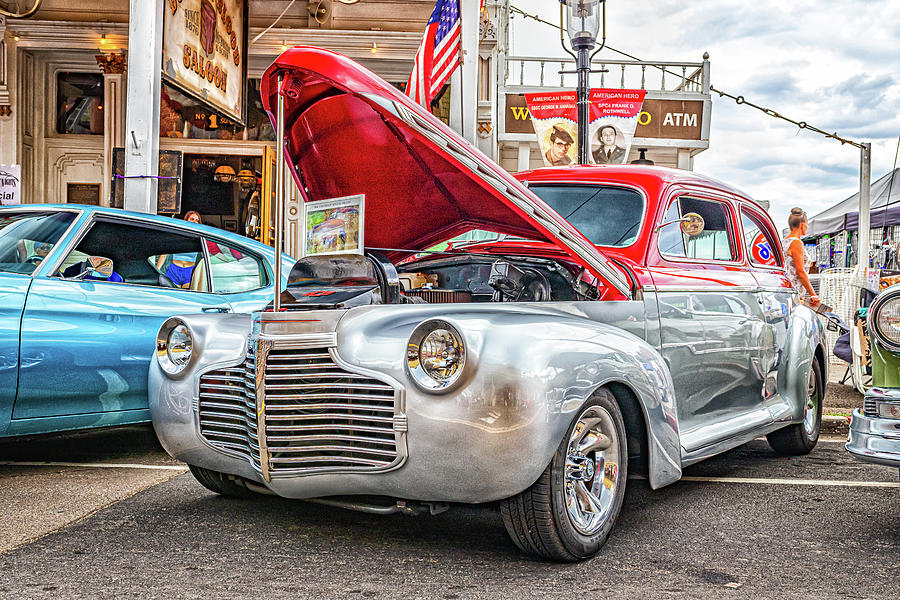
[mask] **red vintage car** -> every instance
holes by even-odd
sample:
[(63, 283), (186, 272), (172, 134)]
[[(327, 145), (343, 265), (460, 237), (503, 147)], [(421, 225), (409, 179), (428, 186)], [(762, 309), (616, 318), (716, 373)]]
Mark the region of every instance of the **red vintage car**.
[[(387, 83), (341, 55), (322, 49), (299, 47), (285, 52), (267, 71), (261, 83), (262, 102), (273, 117), (283, 101), (286, 159), (298, 191), (308, 201), (365, 194), (364, 255), (311, 256), (297, 261), (279, 301), (283, 310), (244, 315), (191, 315), (170, 319), (158, 332), (158, 362), (151, 370), (151, 411), (160, 440), (208, 489), (231, 496), (263, 491), (374, 512), (439, 512), (452, 503), (499, 502), (504, 524), (518, 548), (552, 560), (571, 561), (598, 553), (619, 513), (629, 472), (644, 474), (654, 489), (677, 481), (686, 466), (765, 434), (778, 453), (807, 454), (818, 440), (827, 363), (823, 330), (812, 311), (800, 304), (783, 273), (777, 231), (765, 211), (740, 191), (692, 172), (648, 166), (576, 166), (533, 170), (513, 177)], [(471, 230), (496, 231), (498, 239), (428, 252), (435, 245)], [(761, 234), (775, 260), (771, 265), (751, 249)]]

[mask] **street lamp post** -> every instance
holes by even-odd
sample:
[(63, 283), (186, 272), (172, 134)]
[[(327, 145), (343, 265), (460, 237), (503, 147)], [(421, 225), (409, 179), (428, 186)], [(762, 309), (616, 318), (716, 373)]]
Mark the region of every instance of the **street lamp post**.
[[(560, 0), (561, 6), (565, 5), (566, 17), (566, 28), (572, 49), (576, 51), (577, 55), (562, 47), (575, 58), (578, 78), (577, 97), (577, 107), (578, 125), (577, 132), (578, 160), (579, 164), (588, 164), (589, 82), (589, 75), (591, 71), (591, 52), (594, 48), (600, 24), (602, 7), (604, 27), (605, 28), (605, 0)], [(603, 40), (605, 41), (605, 30)]]

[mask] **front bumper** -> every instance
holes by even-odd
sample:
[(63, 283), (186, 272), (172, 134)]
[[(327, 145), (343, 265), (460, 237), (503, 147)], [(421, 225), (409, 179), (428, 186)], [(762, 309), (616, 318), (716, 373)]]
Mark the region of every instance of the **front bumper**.
[(856, 457), (862, 460), (892, 467), (900, 467), (900, 420), (866, 416), (857, 408), (852, 415), (846, 449)]

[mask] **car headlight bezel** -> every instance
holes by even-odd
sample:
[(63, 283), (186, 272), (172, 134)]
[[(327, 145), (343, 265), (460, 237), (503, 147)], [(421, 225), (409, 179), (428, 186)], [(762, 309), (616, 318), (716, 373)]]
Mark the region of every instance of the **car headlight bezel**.
[(184, 374), (194, 361), (197, 353), (194, 334), (190, 327), (180, 318), (174, 317), (165, 321), (158, 332), (156, 342), (156, 359), (161, 369), (170, 377), (177, 378)]
[(462, 383), (464, 374), (467, 370), (467, 352), (465, 338), (454, 325), (442, 319), (430, 319), (421, 323), (415, 328), (408, 341), (405, 360), (409, 374), (419, 388), (430, 393), (444, 393), (454, 390)]
[[(868, 327), (869, 331), (879, 344), (888, 350), (895, 352), (900, 352), (900, 335), (895, 339), (891, 338), (879, 322), (881, 318), (886, 310), (894, 310), (897, 314), (897, 322), (900, 326), (900, 286), (896, 287), (898, 288), (884, 291), (876, 297), (869, 308), (868, 315)], [(898, 332), (900, 332), (900, 327), (898, 327)]]

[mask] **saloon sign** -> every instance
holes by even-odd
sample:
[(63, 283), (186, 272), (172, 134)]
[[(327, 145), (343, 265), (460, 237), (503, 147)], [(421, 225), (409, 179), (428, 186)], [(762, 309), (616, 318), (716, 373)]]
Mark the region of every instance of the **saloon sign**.
[(245, 0), (165, 0), (165, 13), (162, 72), (166, 81), (226, 116), (243, 123), (245, 86), (247, 13)]
[[(639, 114), (634, 137), (641, 138), (696, 140), (702, 140), (702, 127), (703, 101), (695, 100), (664, 100), (645, 98)], [(531, 116), (524, 96), (516, 94), (506, 94), (505, 134), (535, 134)]]

